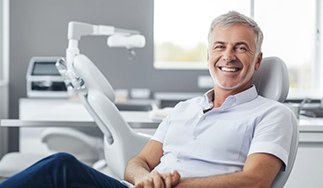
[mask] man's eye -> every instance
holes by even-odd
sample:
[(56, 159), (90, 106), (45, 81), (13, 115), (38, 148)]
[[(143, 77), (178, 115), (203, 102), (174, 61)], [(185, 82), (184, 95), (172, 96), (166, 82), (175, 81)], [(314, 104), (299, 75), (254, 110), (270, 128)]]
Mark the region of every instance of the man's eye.
[(214, 49), (217, 50), (221, 50), (225, 48), (225, 46), (221, 45), (218, 45), (214, 46)]
[(247, 47), (243, 46), (238, 46), (234, 49), (238, 52), (245, 52), (249, 49)]

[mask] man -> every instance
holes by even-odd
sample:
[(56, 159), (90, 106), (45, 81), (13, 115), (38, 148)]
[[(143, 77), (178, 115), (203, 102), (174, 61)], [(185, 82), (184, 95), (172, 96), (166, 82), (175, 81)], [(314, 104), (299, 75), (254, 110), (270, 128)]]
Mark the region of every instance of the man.
[[(256, 89), (252, 84), (252, 77), (254, 73), (260, 66), (262, 58), (261, 46), (263, 38), (261, 30), (253, 20), (239, 13), (232, 11), (218, 17), (212, 22), (209, 34), (208, 64), (209, 70), (214, 82), (214, 88), (201, 97), (194, 98), (178, 104), (173, 111), (159, 126), (155, 134), (138, 155), (129, 161), (125, 173), (125, 179), (137, 188), (170, 187), (200, 188), (207, 187), (270, 187), (275, 177), (287, 164), (289, 150), (291, 142), (292, 123), (293, 113), (280, 103), (258, 96)], [(67, 154), (56, 154), (40, 161), (24, 171), (4, 182), (0, 187), (112, 187), (126, 187), (125, 182), (121, 183), (117, 180), (104, 175), (79, 162), (73, 157)]]

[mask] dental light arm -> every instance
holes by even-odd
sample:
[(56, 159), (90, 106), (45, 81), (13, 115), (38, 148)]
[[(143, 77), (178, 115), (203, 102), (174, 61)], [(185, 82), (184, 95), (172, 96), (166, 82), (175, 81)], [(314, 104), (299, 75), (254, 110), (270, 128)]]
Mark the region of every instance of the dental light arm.
[(86, 23), (78, 22), (69, 22), (68, 27), (68, 41), (69, 39), (68, 47), (66, 50), (66, 57), (65, 61), (61, 60), (56, 63), (56, 67), (57, 67), (60, 73), (65, 79), (65, 83), (69, 91), (69, 92), (76, 93), (82, 92), (84, 83), (82, 79), (75, 74), (73, 67), (74, 60), (76, 56), (80, 55), (80, 51), (78, 45), (80, 39), (84, 36), (108, 36), (107, 41), (108, 47), (120, 47), (125, 48), (129, 50), (131, 55), (134, 55), (133, 48), (141, 48), (145, 46), (145, 38), (142, 34), (141, 36), (138, 31), (116, 28), (112, 26), (98, 25), (94, 25)]
[(116, 28), (112, 26), (98, 25), (94, 25), (86, 23), (78, 22), (69, 22), (68, 29), (68, 38), (69, 42), (68, 47), (66, 51), (66, 60), (68, 64), (73, 62), (73, 58), (80, 53), (78, 46), (78, 42), (82, 36), (109, 36), (107, 40), (107, 45), (110, 47), (123, 47), (130, 50), (133, 48), (141, 48), (145, 46), (145, 40), (144, 36), (140, 35), (138, 31), (133, 30), (129, 30)]
[(134, 30), (119, 29), (112, 26), (98, 25), (93, 25), (85, 23), (79, 22), (70, 22), (68, 26), (68, 37), (69, 41), (70, 39), (81, 40), (79, 39), (83, 36), (90, 35), (107, 35), (105, 36), (114, 35), (128, 35), (139, 34), (139, 32)]

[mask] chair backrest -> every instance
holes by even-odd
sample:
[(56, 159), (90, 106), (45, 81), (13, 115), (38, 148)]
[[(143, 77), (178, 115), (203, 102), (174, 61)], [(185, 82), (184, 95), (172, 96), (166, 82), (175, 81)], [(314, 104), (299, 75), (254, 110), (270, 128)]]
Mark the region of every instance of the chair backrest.
[(94, 64), (84, 55), (77, 55), (74, 60), (74, 71), (83, 79), (87, 92), (80, 92), (80, 96), (84, 105), (91, 115), (105, 136), (104, 141), (104, 149), (106, 161), (108, 166), (115, 175), (122, 179), (124, 175), (124, 171), (128, 160), (140, 151), (149, 140), (150, 136), (143, 134), (134, 132), (121, 115), (114, 103), (114, 93), (112, 88), (108, 81)]
[[(289, 89), (289, 84), (288, 73), (287, 68), (285, 64), (280, 58), (276, 57), (267, 57), (262, 60), (260, 67), (256, 72), (253, 78), (253, 83), (256, 87), (258, 92), (261, 96), (275, 100), (281, 102), (283, 102), (287, 97)], [(287, 167), (283, 170), (279, 172), (273, 183), (272, 188), (282, 188), (285, 184), (290, 174), (294, 164), (297, 152), (298, 144), (298, 123), (296, 117), (292, 118), (293, 124), (293, 129), (292, 138)]]

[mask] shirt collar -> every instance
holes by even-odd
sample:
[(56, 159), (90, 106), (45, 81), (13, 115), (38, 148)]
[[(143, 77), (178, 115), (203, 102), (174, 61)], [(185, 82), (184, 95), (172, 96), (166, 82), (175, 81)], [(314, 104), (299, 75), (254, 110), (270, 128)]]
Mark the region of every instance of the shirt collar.
[[(256, 98), (258, 95), (257, 91), (254, 85), (252, 85), (252, 87), (235, 95), (232, 95), (226, 98), (226, 99), (220, 108), (220, 109), (224, 110), (240, 104), (248, 102)], [(213, 107), (214, 95), (214, 89), (212, 89), (208, 91), (203, 95), (203, 99), (200, 104), (200, 105), (204, 111)]]

